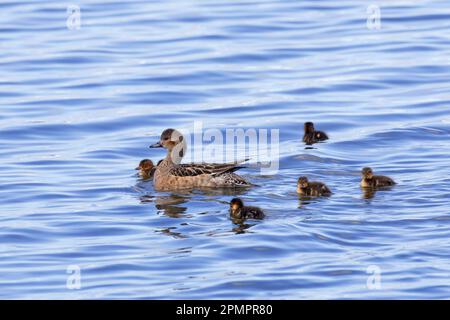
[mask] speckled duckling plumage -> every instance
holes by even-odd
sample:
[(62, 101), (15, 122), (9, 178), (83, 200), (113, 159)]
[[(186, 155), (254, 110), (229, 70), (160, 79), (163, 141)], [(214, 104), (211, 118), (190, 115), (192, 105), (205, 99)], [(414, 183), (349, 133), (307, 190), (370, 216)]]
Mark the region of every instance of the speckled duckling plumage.
[(265, 216), (264, 212), (259, 208), (258, 207), (250, 206), (244, 206), (244, 205), (243, 201), (239, 198), (235, 198), (231, 200), (230, 205), (230, 214), (231, 218), (236, 219), (242, 220), (243, 219), (263, 219)]
[(304, 132), (303, 141), (307, 144), (311, 144), (327, 140), (329, 139), (328, 135), (325, 132), (321, 131), (316, 131), (312, 122), (306, 122), (304, 125)]
[(374, 175), (372, 169), (368, 167), (364, 167), (361, 172), (362, 176), (361, 183), (361, 187), (366, 188), (372, 188), (387, 187), (392, 186), (396, 184), (394, 180), (389, 177), (380, 175)]
[(241, 168), (238, 163), (208, 164), (179, 164), (185, 152), (184, 138), (179, 132), (173, 129), (166, 129), (161, 135), (159, 142), (149, 147), (153, 148), (162, 147), (167, 149), (167, 155), (156, 168), (153, 179), (154, 183), (154, 188), (158, 191), (162, 191), (197, 188), (203, 188), (240, 187), (248, 187), (253, 184), (233, 172)]
[(321, 182), (310, 182), (307, 177), (301, 177), (298, 179), (297, 186), (297, 193), (303, 196), (328, 196), (332, 194), (331, 190), (323, 183)]

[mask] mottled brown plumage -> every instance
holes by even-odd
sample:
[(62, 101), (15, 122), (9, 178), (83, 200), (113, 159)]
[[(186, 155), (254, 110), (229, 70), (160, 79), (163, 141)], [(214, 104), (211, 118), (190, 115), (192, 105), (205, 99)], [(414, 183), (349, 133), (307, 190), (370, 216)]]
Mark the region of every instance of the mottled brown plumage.
[(325, 132), (321, 131), (316, 131), (312, 122), (306, 122), (304, 125), (304, 132), (303, 141), (307, 144), (311, 144), (327, 140), (329, 139), (328, 135)]
[(372, 188), (385, 187), (392, 186), (396, 184), (394, 180), (386, 176), (379, 175), (375, 175), (374, 176), (372, 168), (366, 167), (362, 169), (362, 174), (361, 187), (366, 188)]
[(205, 174), (212, 174), (210, 175), (219, 174), (223, 174), (229, 172), (233, 172), (243, 167), (238, 166), (234, 163), (230, 164), (224, 164), (180, 164), (174, 167), (170, 170), (170, 174), (176, 176), (184, 177), (185, 176), (195, 176)]
[(323, 183), (319, 182), (310, 182), (307, 177), (301, 177), (298, 179), (297, 186), (297, 193), (298, 193), (303, 196), (328, 196), (332, 193), (328, 187)]
[(231, 200), (230, 205), (230, 216), (234, 219), (242, 220), (245, 219), (263, 219), (265, 216), (264, 212), (259, 208), (258, 207), (248, 206), (244, 206), (244, 205), (243, 201), (239, 198), (235, 198)]

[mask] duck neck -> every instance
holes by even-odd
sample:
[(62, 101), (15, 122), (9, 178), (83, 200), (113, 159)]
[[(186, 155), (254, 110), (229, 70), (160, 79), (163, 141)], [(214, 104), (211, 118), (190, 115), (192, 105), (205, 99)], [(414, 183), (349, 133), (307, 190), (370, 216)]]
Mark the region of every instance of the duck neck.
[(172, 151), (168, 150), (167, 151), (166, 157), (159, 163), (157, 167), (166, 167), (174, 165), (174, 163), (171, 156), (171, 152)]
[(172, 149), (167, 149), (167, 153), (166, 156), (165, 161), (170, 163), (173, 164), (172, 155), (171, 157)]
[(165, 160), (171, 164), (175, 164), (174, 165), (180, 164), (184, 155), (184, 150), (181, 148), (177, 146), (170, 146), (167, 150), (167, 154)]

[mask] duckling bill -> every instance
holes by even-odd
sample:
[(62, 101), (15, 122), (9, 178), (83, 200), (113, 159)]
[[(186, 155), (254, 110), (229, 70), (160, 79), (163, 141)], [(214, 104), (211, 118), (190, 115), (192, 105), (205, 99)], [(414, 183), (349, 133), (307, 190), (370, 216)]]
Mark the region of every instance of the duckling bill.
[(230, 216), (235, 219), (263, 219), (265, 216), (264, 212), (259, 208), (258, 207), (248, 206), (244, 206), (244, 205), (243, 201), (239, 198), (235, 198), (231, 200), (230, 205)]
[(328, 187), (323, 183), (319, 182), (310, 182), (307, 177), (301, 177), (298, 179), (297, 186), (297, 193), (303, 196), (328, 196), (332, 194), (332, 193)]
[(366, 168), (363, 168), (361, 174), (362, 174), (361, 187), (365, 188), (369, 188), (386, 187), (395, 185), (396, 183), (394, 180), (389, 177), (380, 175), (374, 175), (372, 169), (368, 167), (364, 167)]
[(328, 135), (324, 132), (315, 130), (315, 128), (313, 122), (306, 122), (304, 125), (304, 132), (303, 141), (307, 144), (311, 144), (327, 140), (329, 139)]

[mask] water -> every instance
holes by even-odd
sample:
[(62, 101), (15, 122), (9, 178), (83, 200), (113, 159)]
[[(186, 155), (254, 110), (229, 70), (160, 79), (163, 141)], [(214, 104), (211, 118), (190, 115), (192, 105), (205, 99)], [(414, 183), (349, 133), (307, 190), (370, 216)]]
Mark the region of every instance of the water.
[[(3, 1), (0, 5), (0, 106), (0, 298), (110, 299), (115, 298), (226, 298), (237, 299), (264, 298), (345, 298), (450, 298), (450, 221), (449, 210), (450, 178), (448, 173), (450, 137), (450, 7), (447, 1), (376, 1), (381, 7), (381, 30), (366, 28), (368, 2), (358, 1), (187, 1), (76, 1), (81, 10), (81, 29), (67, 29), (67, 7), (58, 1), (28, 1)], [(209, 192), (160, 193), (136, 176), (134, 169), (141, 158), (162, 159), (162, 150), (147, 148), (166, 127), (191, 128), (195, 121), (203, 121), (204, 129), (249, 128), (280, 129), (280, 171), (273, 176), (260, 174), (254, 167), (239, 172), (259, 186), (239, 194), (247, 203), (265, 208), (267, 219), (236, 226), (228, 217), (227, 203), (235, 193)], [(392, 176), (399, 184), (391, 190), (378, 192), (372, 199), (365, 199), (359, 187), (359, 169), (371, 165), (376, 172)], [(335, 194), (329, 198), (301, 202), (295, 192), (295, 182), (300, 174), (326, 182)], [(314, 121), (332, 137), (330, 141), (307, 150), (301, 142), (301, 125), (307, 120)], [(81, 290), (67, 289), (68, 269), (81, 268)], [(380, 271), (380, 289), (367, 285), (369, 279), (371, 270)]]

